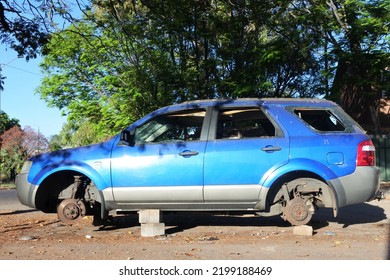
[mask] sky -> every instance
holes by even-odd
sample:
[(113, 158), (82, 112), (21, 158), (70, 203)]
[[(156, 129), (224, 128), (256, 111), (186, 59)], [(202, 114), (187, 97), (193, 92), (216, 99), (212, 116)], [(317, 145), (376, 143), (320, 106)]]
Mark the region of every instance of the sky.
[(27, 62), (24, 58), (18, 58), (17, 53), (10, 49), (6, 49), (4, 45), (0, 45), (0, 63), (2, 70), (2, 76), (7, 77), (4, 81), (4, 91), (0, 92), (0, 109), (4, 111), (10, 118), (18, 119), (22, 128), (29, 126), (36, 131), (38, 131), (48, 138), (59, 133), (64, 123), (66, 123), (66, 117), (61, 115), (60, 109), (49, 107), (40, 97), (35, 91), (43, 77), (39, 68), (40, 58), (34, 59)]

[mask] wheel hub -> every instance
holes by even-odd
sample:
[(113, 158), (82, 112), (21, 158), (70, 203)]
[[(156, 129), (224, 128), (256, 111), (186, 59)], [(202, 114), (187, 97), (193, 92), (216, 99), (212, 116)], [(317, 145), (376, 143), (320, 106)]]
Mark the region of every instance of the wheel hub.
[(313, 205), (309, 200), (305, 200), (299, 197), (297, 197), (287, 202), (285, 209), (284, 214), (285, 219), (293, 225), (302, 225), (307, 224), (310, 220), (314, 211), (313, 210), (314, 206)]
[(71, 199), (65, 199), (58, 205), (57, 210), (58, 217), (59, 217), (61, 221), (67, 224), (72, 224), (76, 222), (84, 216), (85, 216), (86, 212), (86, 208), (84, 204), (81, 200)]

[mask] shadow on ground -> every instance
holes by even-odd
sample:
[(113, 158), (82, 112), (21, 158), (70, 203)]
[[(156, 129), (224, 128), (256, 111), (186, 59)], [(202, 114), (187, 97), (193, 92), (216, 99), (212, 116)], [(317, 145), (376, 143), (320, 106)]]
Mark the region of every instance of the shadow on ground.
[(340, 208), (337, 217), (334, 217), (332, 209), (326, 208), (319, 209), (312, 218), (311, 223), (314, 229), (318, 229), (329, 225), (329, 222), (335, 222), (343, 225), (344, 229), (345, 228), (351, 225), (362, 224), (366, 224), (379, 222), (387, 218), (384, 210), (380, 207), (372, 205), (366, 203), (358, 204)]
[[(189, 213), (185, 212), (179, 212), (169, 213), (164, 212), (162, 221), (166, 226), (166, 234), (172, 234), (180, 232), (200, 226), (227, 226), (250, 227), (254, 226), (261, 227), (282, 227), (280, 228), (292, 227), (289, 223), (283, 220), (280, 216), (266, 217), (261, 217), (246, 213), (223, 213), (193, 212)], [(337, 217), (334, 217), (332, 209), (324, 208), (318, 210), (314, 215), (310, 223), (314, 230), (317, 230), (328, 226), (330, 222), (335, 222), (343, 225), (344, 228), (356, 224), (367, 224), (379, 222), (387, 218), (382, 208), (368, 204), (363, 203), (358, 205), (348, 206), (340, 209)], [(120, 228), (125, 228), (139, 225), (137, 213), (123, 216), (116, 216), (106, 225), (98, 229), (100, 230), (114, 230)]]
[(32, 212), (39, 212), (39, 210), (33, 209), (29, 209), (25, 210), (16, 210), (8, 212), (0, 213), (0, 216), (13, 215), (20, 214), (24, 214)]

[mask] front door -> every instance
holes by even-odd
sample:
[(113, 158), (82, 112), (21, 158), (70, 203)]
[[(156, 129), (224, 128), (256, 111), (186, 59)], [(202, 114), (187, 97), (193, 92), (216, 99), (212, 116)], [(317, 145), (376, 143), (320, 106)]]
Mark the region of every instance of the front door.
[(201, 133), (205, 114), (205, 110), (197, 109), (176, 112), (158, 116), (136, 128), (134, 134), (134, 146), (118, 146), (113, 149), (112, 160), (112, 188), (115, 201), (119, 204), (136, 203), (180, 203), (203, 202), (203, 163), (206, 141), (201, 141)]

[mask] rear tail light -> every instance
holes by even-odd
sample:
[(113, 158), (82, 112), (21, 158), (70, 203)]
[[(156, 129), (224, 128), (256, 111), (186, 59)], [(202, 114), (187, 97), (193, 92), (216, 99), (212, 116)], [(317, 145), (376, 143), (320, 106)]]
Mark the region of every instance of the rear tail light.
[(372, 141), (371, 140), (367, 140), (362, 142), (358, 144), (357, 161), (357, 166), (374, 166), (375, 164), (375, 146), (374, 146)]

